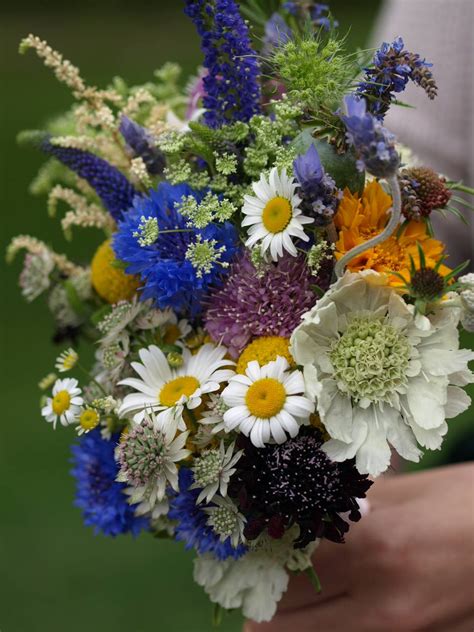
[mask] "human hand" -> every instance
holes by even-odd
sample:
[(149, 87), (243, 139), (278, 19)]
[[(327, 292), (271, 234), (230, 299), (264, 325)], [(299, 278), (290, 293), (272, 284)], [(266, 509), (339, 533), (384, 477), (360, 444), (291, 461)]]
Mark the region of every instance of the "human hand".
[(353, 525), (343, 546), (324, 541), (314, 555), (314, 566), (322, 582), (323, 592), (318, 596), (305, 575), (293, 576), (273, 621), (260, 624), (248, 621), (243, 632), (348, 632), (411, 632), (425, 630), (431, 632), (472, 632), (474, 628), (474, 464), (469, 463), (420, 473), (388, 477), (376, 480), (369, 493), (371, 512), (358, 523)]

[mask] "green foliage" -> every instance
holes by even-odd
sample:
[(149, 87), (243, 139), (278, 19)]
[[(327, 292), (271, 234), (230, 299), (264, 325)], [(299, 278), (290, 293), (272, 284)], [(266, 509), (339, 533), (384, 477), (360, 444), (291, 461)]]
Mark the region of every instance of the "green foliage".
[(331, 34), (326, 38), (318, 35), (307, 33), (289, 41), (275, 50), (272, 60), (276, 73), (286, 85), (290, 101), (295, 100), (302, 104), (305, 110), (313, 112), (322, 107), (333, 109), (338, 107), (351, 81), (359, 70), (352, 57), (344, 53), (344, 41)]

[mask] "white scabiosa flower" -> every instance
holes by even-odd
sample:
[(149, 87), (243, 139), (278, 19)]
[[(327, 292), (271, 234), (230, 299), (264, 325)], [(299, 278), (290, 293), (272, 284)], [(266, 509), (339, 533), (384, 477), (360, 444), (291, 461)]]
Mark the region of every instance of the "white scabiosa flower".
[(166, 495), (166, 488), (169, 484), (175, 491), (179, 491), (178, 480), (178, 469), (176, 464), (189, 456), (191, 452), (185, 446), (189, 432), (180, 433), (176, 436), (177, 424), (168, 424), (164, 429), (154, 413), (147, 413), (141, 423), (132, 425), (130, 431), (124, 435), (116, 450), (116, 458), (120, 466), (117, 480), (131, 485), (127, 491), (131, 503), (140, 505), (136, 509), (137, 515), (149, 513), (155, 518), (166, 513), (168, 506)]
[(232, 475), (236, 471), (235, 466), (243, 453), (242, 449), (234, 454), (235, 443), (231, 443), (226, 450), (223, 440), (221, 440), (219, 448), (206, 450), (198, 457), (194, 461), (193, 469), (194, 478), (194, 482), (190, 489), (198, 488), (202, 489), (196, 501), (197, 505), (205, 500), (208, 504), (219, 490), (222, 497), (226, 497), (228, 484)]
[(58, 357), (55, 364), (55, 368), (60, 372), (66, 372), (72, 369), (76, 365), (79, 358), (77, 353), (74, 349), (70, 348), (61, 353)]
[(272, 168), (268, 179), (262, 174), (259, 181), (252, 184), (255, 196), (245, 195), (242, 210), (246, 217), (242, 220), (242, 226), (249, 226), (248, 233), (248, 238), (244, 245), (250, 248), (259, 242), (262, 254), (269, 251), (272, 260), (276, 261), (283, 256), (284, 249), (293, 256), (297, 256), (297, 251), (292, 238), (297, 238), (307, 242), (309, 238), (304, 231), (304, 225), (312, 223), (314, 219), (304, 216), (299, 206), (302, 201), (295, 192), (297, 185), (297, 181), (287, 175), (284, 169), (280, 174), (277, 168)]
[(390, 462), (392, 446), (404, 458), (418, 462), (421, 453), (416, 443), (429, 449), (438, 449), (447, 430), (446, 420), (469, 408), (470, 399), (460, 387), (474, 380), (467, 364), (474, 356), (473, 351), (459, 350), (458, 331), (459, 310), (454, 307), (445, 308), (428, 317), (415, 314), (413, 306), (408, 305), (393, 289), (386, 285), (384, 276), (370, 270), (357, 273), (346, 273), (304, 318), (291, 337), (291, 351), (296, 363), (303, 366), (307, 392), (317, 400), (317, 410), (324, 425), (331, 438), (323, 447), (330, 458), (338, 462), (355, 457), (358, 472), (375, 476), (386, 470)]
[(305, 389), (303, 374), (297, 370), (291, 371), (286, 359), (278, 355), (277, 359), (261, 367), (257, 361), (249, 362), (244, 375), (240, 374), (234, 375), (221, 395), (229, 409), (223, 415), (226, 431), (237, 430), (248, 436), (256, 447), (263, 447), (272, 440), (280, 444), (287, 440), (287, 434), (292, 437), (298, 434), (299, 426), (308, 420), (310, 415), (314, 410), (314, 405), (311, 400), (303, 396)]
[(55, 383), (52, 390), (52, 397), (47, 398), (46, 404), (42, 409), (41, 414), (48, 422), (52, 423), (55, 430), (58, 419), (63, 426), (71, 425), (76, 421), (81, 409), (83, 402), (81, 395), (81, 390), (78, 386), (78, 381), (73, 378), (67, 378), (63, 379), (58, 379)]
[(136, 423), (142, 422), (145, 415), (145, 410), (152, 410), (158, 414), (157, 418), (163, 425), (176, 417), (180, 420), (179, 429), (186, 430), (182, 415), (184, 408), (195, 409), (201, 404), (203, 395), (219, 390), (220, 384), (234, 375), (233, 370), (221, 368), (234, 363), (224, 358), (227, 352), (225, 347), (217, 347), (212, 344), (204, 344), (194, 356), (188, 349), (184, 348), (182, 354), (182, 364), (177, 368), (171, 368), (167, 358), (157, 346), (153, 345), (138, 352), (142, 363), (134, 362), (130, 365), (141, 378), (127, 378), (118, 383), (132, 388), (137, 392), (129, 394), (125, 397), (119, 410), (119, 415), (123, 417), (133, 414), (133, 418)]

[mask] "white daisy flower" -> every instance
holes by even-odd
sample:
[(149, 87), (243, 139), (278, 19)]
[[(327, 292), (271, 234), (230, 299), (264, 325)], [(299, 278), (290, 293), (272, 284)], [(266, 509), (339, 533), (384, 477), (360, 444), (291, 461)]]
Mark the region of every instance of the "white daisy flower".
[(52, 398), (47, 398), (46, 404), (41, 411), (42, 416), (49, 422), (53, 423), (53, 427), (55, 430), (58, 419), (63, 426), (68, 426), (75, 422), (80, 412), (83, 401), (81, 394), (81, 390), (78, 386), (78, 381), (73, 378), (67, 378), (63, 379), (58, 379), (55, 383), (52, 390)]
[(226, 497), (228, 484), (231, 477), (236, 471), (235, 466), (242, 454), (243, 450), (238, 451), (234, 455), (235, 443), (230, 444), (226, 450), (224, 443), (221, 439), (219, 448), (207, 450), (194, 460), (194, 464), (192, 469), (194, 476), (194, 482), (190, 489), (202, 488), (202, 489), (195, 503), (198, 504), (204, 501), (210, 502), (219, 490), (222, 497)]
[(166, 323), (164, 323), (162, 330), (163, 342), (166, 344), (177, 344), (189, 334), (193, 330), (187, 319), (179, 319), (174, 312), (171, 312)]
[(300, 425), (308, 421), (310, 415), (314, 410), (314, 404), (307, 398), (303, 396), (305, 389), (303, 374), (297, 370), (290, 371), (288, 361), (279, 355), (276, 360), (261, 367), (257, 361), (250, 361), (244, 374), (235, 374), (221, 395), (228, 408), (223, 417), (227, 431), (238, 430), (247, 436), (256, 447), (262, 447), (272, 439), (280, 444), (287, 440), (287, 433), (292, 437), (297, 436)]
[(147, 413), (140, 424), (133, 424), (129, 432), (125, 434), (116, 449), (116, 459), (120, 466), (117, 480), (131, 485), (125, 492), (130, 496), (130, 503), (139, 505), (136, 510), (137, 515), (151, 513), (153, 518), (163, 515), (168, 511), (168, 502), (166, 498), (166, 489), (169, 484), (175, 491), (179, 491), (177, 463), (187, 458), (191, 453), (185, 446), (189, 433), (185, 432), (176, 435), (177, 428), (176, 424), (169, 424), (164, 428), (154, 413)]
[(473, 381), (473, 375), (467, 365), (474, 356), (472, 351), (459, 349), (458, 323), (460, 310), (452, 306), (427, 317), (416, 313), (393, 289), (386, 285), (384, 276), (370, 270), (362, 272), (345, 274), (303, 319), (291, 338), (291, 353), (299, 365), (303, 365), (307, 392), (317, 399), (317, 411), (331, 439), (322, 447), (331, 459), (340, 462), (355, 457), (358, 472), (375, 476), (386, 470), (390, 463), (391, 445), (405, 459), (418, 461), (421, 453), (416, 443), (429, 449), (438, 449), (447, 430), (446, 419), (454, 417), (468, 408), (471, 400), (460, 387)]
[(119, 410), (119, 415), (124, 417), (134, 413), (134, 421), (138, 423), (142, 422), (146, 409), (156, 412), (161, 423), (165, 424), (175, 416), (179, 421), (179, 428), (184, 431), (186, 427), (182, 418), (183, 408), (195, 409), (202, 403), (202, 395), (217, 391), (220, 387), (220, 383), (227, 380), (235, 374), (232, 370), (221, 368), (234, 363), (224, 358), (227, 352), (225, 347), (217, 347), (212, 344), (204, 344), (194, 356), (188, 349), (184, 348), (182, 353), (183, 363), (179, 368), (171, 368), (165, 355), (157, 346), (153, 345), (139, 352), (141, 363), (133, 362), (131, 366), (141, 378), (127, 378), (118, 383), (132, 388), (139, 392), (129, 394), (125, 397)]
[(72, 369), (76, 364), (79, 358), (77, 353), (74, 349), (70, 348), (61, 353), (58, 357), (55, 364), (55, 368), (60, 372), (66, 372)]
[(268, 181), (262, 173), (260, 180), (252, 185), (256, 196), (245, 195), (242, 211), (246, 216), (242, 222), (242, 226), (251, 226), (248, 230), (248, 238), (244, 245), (250, 248), (260, 241), (262, 254), (269, 250), (271, 258), (274, 262), (283, 257), (284, 250), (293, 256), (297, 256), (297, 250), (291, 237), (306, 241), (310, 238), (304, 233), (303, 226), (312, 223), (315, 219), (304, 216), (299, 208), (301, 200), (295, 192), (298, 183), (294, 178), (287, 176), (285, 169), (279, 174), (277, 168), (273, 168), (270, 173)]

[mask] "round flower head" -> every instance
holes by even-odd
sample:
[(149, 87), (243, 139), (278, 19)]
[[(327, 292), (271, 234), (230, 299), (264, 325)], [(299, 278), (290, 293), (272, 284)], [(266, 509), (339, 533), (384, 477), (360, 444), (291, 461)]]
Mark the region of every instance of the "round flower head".
[(312, 275), (306, 264), (305, 256), (301, 254), (296, 257), (288, 255), (274, 263), (267, 264), (260, 273), (246, 256), (231, 266), (230, 273), (222, 288), (213, 293), (210, 298), (205, 316), (205, 327), (213, 340), (220, 341), (227, 346), (232, 357), (237, 357), (253, 338), (265, 336), (279, 336), (288, 338), (300, 322), (301, 316), (315, 304), (317, 298), (312, 287), (316, 285), (325, 289), (329, 282), (330, 270), (324, 270), (320, 276)]
[(129, 378), (120, 381), (121, 385), (130, 386), (137, 392), (127, 395), (124, 399), (119, 411), (120, 416), (126, 416), (134, 413), (134, 421), (138, 423), (142, 422), (146, 409), (156, 412), (161, 423), (165, 424), (174, 418), (178, 418), (180, 430), (186, 429), (182, 416), (184, 408), (194, 409), (202, 403), (202, 395), (219, 390), (219, 384), (233, 376), (233, 371), (221, 368), (232, 363), (224, 358), (227, 351), (224, 347), (217, 347), (209, 343), (202, 346), (194, 356), (186, 347), (182, 352), (182, 364), (177, 368), (171, 368), (166, 356), (157, 346), (153, 345), (139, 352), (141, 363), (133, 361), (132, 366), (141, 379)]
[(53, 427), (55, 430), (58, 419), (63, 426), (67, 426), (75, 422), (80, 412), (83, 401), (81, 394), (81, 390), (78, 386), (78, 381), (73, 378), (66, 378), (64, 379), (58, 379), (55, 383), (52, 390), (52, 398), (47, 398), (47, 401), (41, 412), (46, 421), (53, 423)]
[(469, 406), (470, 398), (458, 387), (474, 380), (466, 365), (474, 356), (474, 352), (458, 349), (458, 310), (452, 307), (440, 310), (428, 318), (415, 313), (393, 289), (386, 285), (385, 277), (372, 271), (359, 273), (347, 272), (305, 317), (292, 336), (291, 351), (297, 363), (303, 365), (307, 392), (317, 398), (317, 410), (331, 439), (322, 447), (333, 460), (342, 461), (355, 457), (358, 471), (376, 476), (388, 468), (391, 456), (390, 445), (404, 458), (417, 462), (421, 453), (416, 442), (430, 449), (438, 449), (447, 430), (446, 419), (457, 415)]
[(281, 356), (261, 368), (258, 361), (249, 362), (244, 375), (237, 374), (229, 382), (221, 395), (229, 409), (223, 415), (226, 431), (237, 430), (248, 436), (256, 447), (262, 447), (272, 440), (281, 444), (287, 440), (287, 433), (292, 437), (296, 436), (300, 425), (308, 420), (314, 409), (314, 404), (303, 395), (305, 388), (301, 371), (289, 371), (288, 361)]
[[(187, 220), (176, 208), (184, 196), (196, 197), (199, 202), (199, 195), (186, 185), (171, 185), (167, 183), (161, 183), (157, 190), (150, 190), (149, 197), (135, 198), (134, 207), (128, 211), (114, 236), (113, 245), (117, 258), (128, 264), (127, 273), (140, 275), (143, 286), (141, 299), (152, 299), (161, 310), (170, 307), (180, 313), (188, 313), (194, 316), (201, 312), (203, 296), (208, 292), (209, 287), (218, 284), (226, 271), (226, 266), (238, 252), (237, 233), (231, 222), (212, 223), (201, 230), (190, 228)], [(195, 268), (192, 261), (187, 258), (188, 250), (200, 239), (213, 244), (220, 250), (219, 263), (206, 269), (205, 273)]]
[(299, 526), (299, 536), (295, 543), (295, 548), (301, 548), (318, 538), (324, 537), (336, 542), (342, 542), (349, 527), (343, 515), (349, 512), (348, 519), (355, 521), (360, 519), (359, 507), (356, 498), (363, 498), (371, 483), (366, 476), (358, 473), (352, 460), (340, 464), (331, 461), (321, 448), (323, 444), (321, 433), (316, 429), (308, 426), (301, 429), (297, 437), (289, 439), (284, 444), (255, 448), (248, 439), (241, 438), (238, 445), (245, 449), (229, 487), (229, 495), (238, 501), (239, 508), (247, 520), (243, 534), (252, 541), (265, 531), (273, 538), (279, 539), (295, 524)]
[[(192, 471), (185, 467), (181, 467), (179, 473), (179, 492), (170, 499), (170, 509), (168, 517), (177, 522), (175, 529), (175, 538), (186, 543), (186, 549), (195, 548), (199, 554), (211, 553), (218, 559), (223, 560), (228, 558), (239, 559), (246, 551), (246, 547), (241, 543), (237, 546), (233, 545), (234, 528), (231, 529), (231, 533), (224, 534), (225, 528), (240, 527), (241, 519), (237, 513), (232, 526), (230, 516), (218, 515), (211, 516), (206, 509), (219, 507), (215, 504), (207, 505), (198, 504), (197, 499), (201, 491), (193, 486), (194, 480)], [(214, 528), (214, 523), (220, 531), (219, 534)]]
[(128, 502), (124, 484), (116, 480), (119, 468), (114, 457), (114, 452), (119, 438), (118, 434), (113, 435), (110, 440), (104, 440), (98, 427), (82, 437), (78, 443), (72, 447), (73, 459), (73, 468), (71, 472), (76, 480), (76, 499), (75, 503), (83, 512), (85, 526), (94, 526), (96, 533), (101, 532), (106, 535), (113, 536), (129, 532), (136, 536), (143, 529), (148, 528), (148, 520), (142, 517), (135, 516), (136, 507)]
[(121, 468), (116, 480), (127, 483), (132, 486), (128, 491), (131, 503), (140, 503), (136, 513), (151, 512), (162, 504), (165, 499), (166, 488), (168, 484), (177, 491), (178, 487), (178, 469), (176, 463), (188, 457), (192, 453), (184, 448), (189, 432), (184, 432), (176, 436), (177, 424), (169, 424), (165, 429), (153, 413), (146, 415), (141, 424), (135, 424), (128, 433), (124, 434), (122, 439), (117, 448), (116, 458)]
[(257, 242), (261, 242), (261, 249), (262, 253), (269, 251), (271, 259), (275, 261), (282, 257), (284, 250), (293, 256), (297, 257), (297, 250), (291, 237), (298, 238), (306, 242), (310, 238), (304, 233), (303, 226), (312, 223), (315, 219), (304, 216), (299, 208), (301, 200), (295, 192), (298, 184), (294, 178), (288, 176), (284, 170), (280, 174), (277, 168), (273, 168), (270, 173), (268, 181), (262, 173), (259, 182), (252, 184), (255, 196), (246, 195), (242, 211), (246, 216), (242, 222), (242, 226), (250, 226), (248, 233), (249, 237), (244, 245), (252, 248)]
[(66, 372), (72, 369), (77, 364), (79, 357), (77, 353), (74, 349), (70, 348), (61, 353), (58, 357), (55, 364), (55, 368), (60, 372)]

